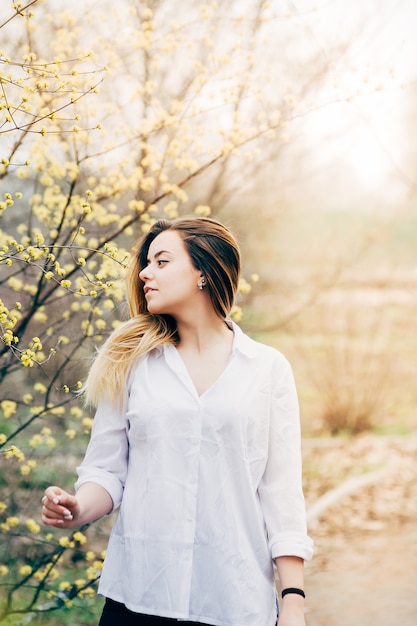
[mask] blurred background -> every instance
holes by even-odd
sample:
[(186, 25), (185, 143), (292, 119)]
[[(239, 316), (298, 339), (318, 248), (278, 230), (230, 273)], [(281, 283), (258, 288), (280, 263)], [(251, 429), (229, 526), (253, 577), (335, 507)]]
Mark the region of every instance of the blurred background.
[(411, 586), (417, 565), (416, 544), (416, 354), (417, 273), (416, 148), (413, 133), (416, 120), (417, 6), (412, 0), (227, 1), (219, 3), (186, 0), (179, 5), (166, 0), (83, 1), (37, 0), (19, 3), (3, 0), (0, 7), (0, 412), (1, 473), (0, 624), (95, 624), (101, 601), (94, 597), (110, 522), (105, 521), (67, 536), (40, 528), (38, 503), (44, 486), (59, 481), (70, 488), (88, 438), (93, 418), (76, 396), (96, 348), (127, 315), (123, 289), (124, 270), (131, 246), (156, 218), (191, 214), (210, 215), (228, 224), (236, 234), (243, 252), (243, 279), (233, 316), (250, 335), (281, 350), (292, 363), (299, 391), (303, 436), (305, 490), (316, 557), (307, 568), (307, 625), (415, 625), (417, 606)]

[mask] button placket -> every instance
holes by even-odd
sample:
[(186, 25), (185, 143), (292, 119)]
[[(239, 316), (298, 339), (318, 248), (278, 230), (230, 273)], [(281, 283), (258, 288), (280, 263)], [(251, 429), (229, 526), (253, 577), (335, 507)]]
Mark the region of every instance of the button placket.
[(199, 401), (193, 425), (193, 433), (190, 439), (190, 450), (188, 455), (188, 475), (186, 503), (183, 520), (185, 532), (185, 549), (183, 557), (185, 566), (184, 571), (184, 576), (182, 588), (182, 596), (184, 603), (184, 610), (188, 611), (190, 605), (193, 564), (193, 558), (195, 534), (199, 477), (202, 422), (202, 409), (201, 404)]

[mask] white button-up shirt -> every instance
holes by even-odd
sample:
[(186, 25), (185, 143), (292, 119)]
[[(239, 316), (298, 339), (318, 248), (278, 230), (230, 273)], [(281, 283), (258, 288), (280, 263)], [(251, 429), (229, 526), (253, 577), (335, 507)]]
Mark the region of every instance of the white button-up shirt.
[(121, 410), (116, 409), (103, 399), (95, 416), (91, 439), (84, 461), (78, 469), (76, 488), (88, 480), (98, 483), (108, 491), (116, 508), (120, 507), (111, 535), (98, 592), (124, 604), (132, 611), (222, 626), (275, 626), (277, 602), (272, 559), (284, 555), (298, 556), (306, 560), (312, 557), (312, 542), (306, 531), (305, 505), (302, 491), (299, 411), (292, 371), (286, 359), (276, 350), (252, 340), (233, 324), (235, 336), (231, 358), (219, 379), (202, 396), (198, 395), (180, 355), (174, 345), (167, 344), (139, 359), (129, 378)]

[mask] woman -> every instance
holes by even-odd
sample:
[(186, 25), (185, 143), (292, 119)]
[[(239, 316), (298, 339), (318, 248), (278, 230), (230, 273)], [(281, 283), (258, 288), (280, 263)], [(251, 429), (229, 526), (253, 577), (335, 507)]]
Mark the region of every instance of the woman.
[(75, 497), (53, 485), (44, 491), (42, 519), (45, 524), (66, 528), (88, 523), (120, 507), (110, 538), (98, 592), (107, 598), (99, 626), (176, 623), (224, 626), (275, 626), (278, 611), (273, 563), (277, 568), (283, 595), (278, 626), (304, 626), (303, 563), (312, 556), (312, 540), (306, 535), (305, 508), (301, 483), (300, 431), (297, 398), (290, 365), (280, 353), (249, 338), (227, 317), (233, 305), (239, 279), (240, 255), (237, 243), (227, 228), (210, 218), (183, 218), (156, 222), (133, 255), (126, 279), (131, 318), (111, 335), (92, 366), (86, 384), (87, 398), (98, 405), (89, 446), (78, 472)]

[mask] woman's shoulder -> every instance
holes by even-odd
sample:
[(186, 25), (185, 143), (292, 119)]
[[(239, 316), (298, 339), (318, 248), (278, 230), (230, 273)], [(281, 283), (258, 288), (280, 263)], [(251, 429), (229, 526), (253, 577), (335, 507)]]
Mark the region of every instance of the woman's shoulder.
[(272, 364), (279, 364), (284, 367), (289, 367), (290, 365), (286, 356), (277, 348), (252, 337), (241, 329), (238, 325), (234, 323), (234, 327), (236, 340), (236, 348), (248, 356), (257, 359), (266, 360)]

